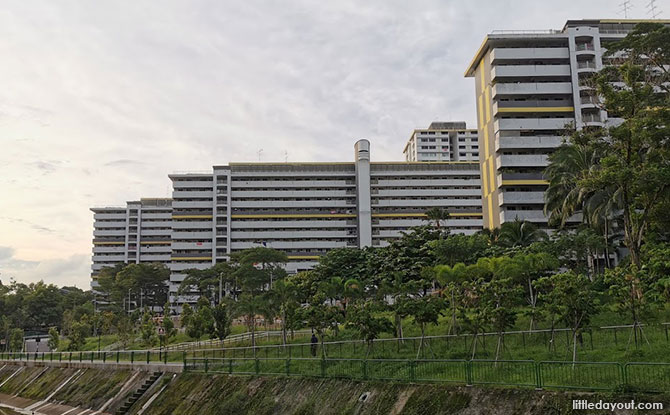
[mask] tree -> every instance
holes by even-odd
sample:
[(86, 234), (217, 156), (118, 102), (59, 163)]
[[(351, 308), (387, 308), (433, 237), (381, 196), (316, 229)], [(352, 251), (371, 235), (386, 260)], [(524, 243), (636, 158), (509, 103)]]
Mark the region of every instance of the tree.
[(153, 308), (161, 306), (168, 300), (168, 283), (170, 274), (170, 270), (163, 264), (157, 263), (141, 263), (137, 264), (129, 264), (116, 274), (115, 289), (120, 291), (124, 294), (130, 291), (131, 297), (136, 307), (141, 307), (147, 305)]
[(325, 350), (323, 346), (326, 330), (333, 328), (343, 321), (341, 311), (337, 307), (326, 304), (325, 297), (322, 293), (317, 293), (310, 301), (310, 303), (299, 311), (301, 320), (316, 333), (320, 341), (321, 345), (322, 356), (325, 357)]
[(121, 345), (123, 349), (127, 349), (134, 339), (136, 327), (135, 326), (135, 321), (128, 315), (123, 314), (118, 316), (116, 326), (116, 330), (118, 334)]
[(13, 352), (18, 352), (23, 351), (24, 339), (24, 331), (19, 328), (15, 328), (10, 331), (9, 342), (9, 350)]
[(173, 321), (168, 315), (164, 315), (161, 322), (161, 327), (163, 331), (163, 335), (165, 340), (164, 344), (169, 344), (171, 338), (177, 335), (177, 330)]
[(251, 343), (253, 348), (254, 358), (256, 354), (255, 332), (256, 326), (256, 316), (261, 313), (261, 310), (263, 305), (259, 298), (248, 293), (243, 293), (234, 304), (233, 313), (236, 317), (243, 317), (248, 328), (251, 333)]
[(213, 313), (212, 308), (208, 299), (202, 296), (197, 303), (197, 313), (198, 319), (201, 321), (203, 334), (207, 334), (211, 336), (215, 335), (215, 321)]
[(153, 347), (156, 343), (158, 341), (157, 326), (153, 319), (153, 316), (147, 311), (145, 311), (142, 316), (142, 320), (140, 326), (140, 332), (143, 344), (147, 347)]
[(511, 222), (506, 222), (501, 225), (499, 240), (504, 246), (511, 247), (527, 246), (533, 243), (547, 238), (547, 234), (531, 222), (525, 221), (518, 220), (518, 218)]
[(617, 311), (622, 315), (626, 315), (630, 317), (632, 322), (632, 335), (636, 349), (638, 347), (643, 335), (641, 319), (649, 314), (654, 304), (656, 293), (653, 282), (646, 270), (640, 270), (633, 264), (626, 266), (620, 266), (614, 269), (610, 269), (605, 272), (604, 281), (609, 287), (608, 291), (613, 300), (616, 302)]
[(548, 253), (540, 252), (541, 253), (517, 254), (512, 259), (517, 265), (518, 276), (521, 282), (525, 287), (526, 299), (531, 308), (530, 311), (530, 325), (529, 330), (534, 330), (538, 315), (537, 310), (538, 293), (534, 288), (533, 282), (550, 271), (556, 270), (559, 265), (557, 259)]
[(495, 357), (496, 363), (504, 346), (504, 334), (507, 329), (513, 327), (517, 316), (514, 307), (519, 304), (517, 300), (521, 290), (513, 283), (511, 278), (497, 278), (488, 282), (482, 287), (480, 304), (489, 321), (491, 326), (498, 334), (498, 338)]
[(460, 297), (460, 289), (463, 280), (467, 274), (468, 268), (464, 263), (459, 263), (452, 266), (446, 265), (438, 265), (435, 269), (439, 283), (443, 288), (441, 292), (443, 296), (449, 297), (449, 306), (451, 309), (452, 314), (451, 325), (449, 329), (449, 334), (457, 334), (457, 321), (458, 305), (457, 296)]
[(185, 279), (181, 282), (178, 291), (179, 294), (196, 292), (199, 297), (203, 296), (214, 302), (215, 298), (219, 304), (222, 300), (224, 285), (234, 285), (234, 278), (235, 266), (227, 262), (220, 262), (212, 267), (203, 270), (199, 269), (191, 269), (184, 271), (187, 275)]
[[(437, 324), (439, 316), (440, 316), (445, 306), (444, 300), (440, 297), (429, 295), (431, 296), (408, 298), (403, 298), (400, 307), (404, 309), (404, 313), (410, 316), (420, 325), (421, 331), (421, 339), (419, 347), (417, 350), (417, 359), (422, 352), (425, 341), (425, 329), (427, 324)], [(433, 353), (431, 348), (431, 354)]]
[(231, 333), (231, 326), (232, 320), (230, 314), (229, 307), (226, 303), (221, 303), (213, 308), (213, 316), (215, 324), (215, 330), (214, 334), (219, 340), (223, 341)]
[(552, 306), (558, 317), (562, 321), (571, 328), (572, 334), (572, 344), (573, 348), (572, 352), (573, 362), (576, 361), (576, 348), (577, 340), (584, 328), (589, 324), (591, 317), (595, 314), (598, 309), (598, 305), (594, 288), (591, 280), (582, 274), (575, 274), (572, 272), (567, 272), (541, 278), (538, 282), (546, 288), (540, 293), (544, 304), (548, 304)]
[(250, 266), (254, 267), (259, 266), (259, 269), (265, 278), (262, 282), (263, 285), (267, 283), (268, 289), (272, 288), (273, 282), (286, 276), (286, 272), (282, 267), (288, 262), (288, 258), (285, 252), (265, 247), (256, 247), (250, 248), (235, 254), (234, 259), (238, 261), (242, 266)]
[(450, 216), (448, 210), (440, 207), (432, 207), (425, 212), (427, 219), (431, 221), (434, 221), (436, 230), (440, 230), (441, 228), (442, 222), (448, 220)]
[(81, 351), (85, 343), (86, 338), (91, 334), (91, 326), (87, 322), (83, 321), (78, 321), (73, 323), (67, 337), (70, 342), (68, 346), (68, 351)]
[(287, 342), (287, 329), (295, 318), (296, 311), (299, 305), (296, 299), (297, 297), (296, 286), (292, 280), (280, 280), (275, 283), (271, 293), (278, 307), (281, 320), (282, 338), (282, 342), (285, 346)]
[(4, 315), (0, 317), (0, 332), (2, 335), (2, 337), (5, 342), (5, 350), (3, 351), (9, 351), (10, 337), (10, 332), (11, 326), (9, 318)]
[(450, 266), (453, 266), (459, 263), (470, 264), (475, 263), (479, 258), (484, 257), (489, 249), (489, 241), (488, 237), (482, 234), (469, 235), (457, 234), (451, 234), (446, 237), (429, 243), (437, 263)]
[(387, 318), (375, 315), (381, 311), (380, 303), (369, 301), (356, 305), (352, 309), (347, 317), (346, 326), (355, 329), (358, 333), (367, 343), (366, 359), (369, 356), (374, 340), (382, 333), (388, 332), (393, 333), (393, 325)]
[(59, 346), (60, 342), (60, 336), (56, 327), (51, 327), (48, 332), (49, 338), (47, 343), (50, 350), (53, 351), (57, 350)]

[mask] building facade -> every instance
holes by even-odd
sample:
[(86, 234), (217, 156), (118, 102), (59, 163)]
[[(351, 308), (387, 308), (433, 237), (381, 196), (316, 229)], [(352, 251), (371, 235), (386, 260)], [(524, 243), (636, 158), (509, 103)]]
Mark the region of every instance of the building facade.
[(475, 78), (475, 84), (483, 200), (484, 227), (498, 228), (502, 223), (518, 219), (531, 221), (543, 227), (547, 227), (547, 219), (544, 214), (544, 193), (548, 184), (542, 173), (548, 162), (548, 157), (554, 149), (561, 145), (567, 130), (600, 127), (617, 121), (600, 108), (592, 80), (593, 75), (608, 63), (603, 57), (607, 44), (622, 39), (640, 21), (624, 20), (576, 20), (567, 22), (561, 30), (511, 32), (495, 32), (487, 35), (466, 71), (464, 76)]
[[(254, 247), (262, 246), (283, 251), (288, 255), (287, 272), (292, 273), (313, 268), (321, 255), (334, 248), (349, 247), (384, 246), (412, 226), (426, 224), (425, 211), (432, 207), (446, 208), (452, 216), (443, 224), (453, 232), (471, 234), (482, 229), (481, 197), (479, 167), (476, 162), (370, 162), (370, 142), (361, 139), (354, 147), (354, 161), (314, 163), (234, 163), (213, 167), (209, 173), (170, 174), (173, 190), (170, 208), (163, 216), (170, 227), (156, 242), (170, 242), (157, 260), (166, 263), (171, 270), (170, 293), (172, 302), (177, 298), (177, 290), (188, 269), (204, 269), (228, 259), (231, 253)], [(140, 220), (138, 240), (129, 232), (129, 208), (94, 208), (96, 233), (102, 220), (110, 220), (116, 232), (102, 241), (97, 233), (94, 239), (94, 275), (101, 267), (132, 260), (142, 261), (144, 253), (132, 258), (130, 248), (148, 242)], [(97, 256), (100, 241), (118, 243), (113, 260), (102, 262)]]
[(406, 161), (412, 162), (435, 161), (479, 161), (478, 132), (476, 129), (466, 129), (466, 122), (434, 122), (426, 129), (417, 129), (413, 131), (403, 151)]
[(126, 207), (100, 207), (91, 209), (94, 213), (93, 250), (91, 277), (93, 289), (97, 286), (97, 276), (102, 268), (124, 263), (150, 263), (159, 262), (168, 266), (171, 261), (172, 203), (171, 199), (161, 198), (147, 199), (127, 202)]

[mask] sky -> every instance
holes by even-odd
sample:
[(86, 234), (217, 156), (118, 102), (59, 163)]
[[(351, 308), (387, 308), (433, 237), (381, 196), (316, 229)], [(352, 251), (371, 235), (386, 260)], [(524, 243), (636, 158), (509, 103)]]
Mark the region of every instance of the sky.
[[(360, 138), (370, 139), (372, 160), (401, 160), (403, 147), (413, 129), (427, 127), (433, 120), (463, 120), (475, 128), (474, 83), (462, 74), (486, 34), (494, 30), (561, 29), (567, 19), (596, 18), (623, 18), (618, 0), (564, 0), (557, 2), (531, 0), (453, 0), (283, 1), (165, 0), (101, 1), (0, 0), (0, 280), (6, 284), (12, 279), (25, 283), (40, 281), (89, 289), (93, 223), (92, 206), (117, 206), (142, 197), (170, 196), (169, 172), (209, 170), (213, 164), (258, 160), (267, 161), (353, 161), (353, 143)], [(647, 18), (646, 0), (632, 0), (628, 18)], [(663, 19), (670, 15), (670, 0), (655, 1)]]

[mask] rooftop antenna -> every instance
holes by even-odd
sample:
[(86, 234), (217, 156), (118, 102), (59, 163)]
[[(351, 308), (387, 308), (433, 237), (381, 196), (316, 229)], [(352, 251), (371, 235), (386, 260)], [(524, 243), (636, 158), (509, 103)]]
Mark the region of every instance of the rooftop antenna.
[(619, 14), (624, 14), (624, 18), (628, 19), (628, 14), (629, 12), (632, 8), (632, 1), (630, 0), (624, 0), (623, 2), (619, 4), (620, 8)]
[(650, 1), (646, 6), (647, 10), (647, 14), (648, 14), (654, 19), (655, 19), (662, 14), (662, 10), (658, 9), (656, 5), (656, 0), (650, 0)]
[(261, 150), (260, 148), (257, 152), (258, 158), (259, 163), (261, 160), (261, 155), (263, 151), (262, 147)]

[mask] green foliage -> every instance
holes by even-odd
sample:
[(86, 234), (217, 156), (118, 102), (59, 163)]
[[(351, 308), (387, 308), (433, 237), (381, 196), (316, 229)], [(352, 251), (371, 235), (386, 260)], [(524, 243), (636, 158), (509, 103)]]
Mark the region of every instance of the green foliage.
[(537, 283), (541, 287), (540, 296), (543, 304), (573, 331), (573, 360), (576, 360), (576, 340), (598, 309), (598, 303), (593, 285), (590, 279), (583, 275), (567, 272), (541, 278)]
[(442, 226), (444, 221), (450, 218), (449, 212), (445, 209), (440, 207), (432, 207), (425, 212), (427, 219), (434, 222), (435, 228), (439, 230)]
[(183, 305), (181, 319), (182, 325), (185, 329), (187, 335), (192, 338), (198, 340), (204, 335), (204, 324), (201, 317), (199, 313), (193, 311), (192, 307), (187, 303)]
[(169, 340), (177, 335), (177, 330), (172, 319), (168, 315), (164, 315), (161, 323), (161, 327), (163, 331), (163, 335), (165, 339), (164, 343), (166, 344), (171, 341)]
[(122, 348), (127, 348), (134, 338), (135, 334), (135, 324), (133, 319), (129, 316), (124, 314), (118, 316), (116, 324), (116, 329)]
[(67, 336), (69, 341), (68, 350), (73, 351), (81, 350), (84, 344), (86, 337), (91, 334), (91, 326), (87, 322), (83, 321), (77, 321), (72, 323), (70, 330)]
[(220, 340), (224, 340), (230, 334), (231, 330), (231, 325), (232, 321), (231, 314), (229, 310), (230, 307), (226, 303), (222, 303), (213, 308), (213, 316), (215, 324), (215, 329), (213, 334)]
[(15, 328), (10, 331), (9, 338), (9, 351), (13, 351), (15, 352), (23, 350), (24, 332), (21, 328)]
[(145, 311), (142, 316), (140, 327), (140, 333), (142, 341), (144, 346), (149, 348), (155, 346), (158, 342), (157, 324), (155, 322), (152, 315), (147, 311)]
[(436, 240), (429, 243), (437, 263), (452, 266), (458, 263), (472, 264), (485, 255), (489, 249), (489, 238), (483, 234), (477, 234), (472, 236), (460, 234), (451, 234), (444, 238)]
[(51, 327), (48, 332), (49, 336), (48, 341), (48, 346), (51, 351), (55, 351), (59, 348), (60, 340), (60, 336), (58, 331), (56, 327)]
[(528, 246), (535, 242), (541, 241), (547, 238), (547, 234), (531, 222), (515, 219), (514, 221), (503, 223), (500, 228), (499, 243), (504, 246), (509, 247), (517, 247)]
[(347, 326), (356, 330), (361, 338), (365, 340), (369, 345), (382, 333), (389, 333), (393, 332), (393, 325), (387, 318), (378, 316), (381, 306), (377, 303), (372, 301), (368, 301), (357, 305), (351, 309), (347, 317)]

